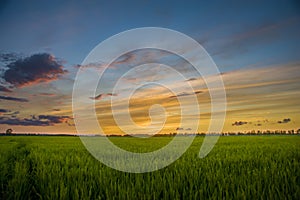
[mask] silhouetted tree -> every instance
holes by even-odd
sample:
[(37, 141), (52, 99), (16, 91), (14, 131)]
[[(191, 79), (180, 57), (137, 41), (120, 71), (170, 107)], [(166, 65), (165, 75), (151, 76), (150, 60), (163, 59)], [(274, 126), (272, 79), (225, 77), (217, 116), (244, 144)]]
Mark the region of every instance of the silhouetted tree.
[(12, 134), (13, 130), (9, 128), (9, 129), (6, 130), (6, 134)]

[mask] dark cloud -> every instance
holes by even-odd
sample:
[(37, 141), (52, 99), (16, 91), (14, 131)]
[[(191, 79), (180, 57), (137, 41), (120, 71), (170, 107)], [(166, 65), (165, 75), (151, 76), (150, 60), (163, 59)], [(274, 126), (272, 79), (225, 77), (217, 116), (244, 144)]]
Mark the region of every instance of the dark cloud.
[(95, 100), (100, 100), (104, 98), (104, 97), (111, 96), (117, 96), (117, 94), (109, 93), (102, 93), (104, 94), (100, 94), (94, 97), (89, 97), (90, 99)]
[(101, 68), (106, 65), (104, 64), (106, 63), (98, 62), (93, 62), (95, 63), (91, 63), (84, 65), (82, 65), (78, 64), (73, 66), (74, 68), (78, 68), (78, 69), (80, 68), (82, 70), (86, 68), (93, 68), (98, 69), (96, 68)]
[(244, 125), (249, 123), (247, 122), (241, 121), (237, 121), (233, 123), (232, 126), (239, 126)]
[(0, 117), (0, 124), (14, 125), (27, 126), (48, 126), (51, 124), (47, 121), (41, 121), (33, 119), (29, 119), (25, 118), (24, 119), (14, 118)]
[(194, 92), (194, 94), (200, 94), (204, 92), (201, 91), (198, 91)]
[(4, 109), (0, 109), (0, 114), (3, 113), (7, 113), (12, 111), (5, 109)]
[(21, 112), (17, 111), (13, 112), (10, 110), (4, 109), (0, 109), (0, 116), (2, 114), (4, 116), (8, 116), (16, 118), (15, 117)]
[(168, 98), (173, 98), (186, 96), (194, 94), (199, 94), (204, 92), (200, 91), (196, 91), (192, 93), (190, 93), (184, 92), (177, 95), (173, 95)]
[(187, 81), (194, 81), (199, 79), (196, 78), (190, 78), (185, 81), (189, 82)]
[(63, 116), (45, 115), (40, 115), (38, 116), (33, 116), (30, 118), (24, 118), (22, 119), (18, 118), (0, 117), (0, 124), (12, 125), (21, 126), (52, 126), (56, 124), (65, 123), (70, 124), (68, 121), (73, 118), (67, 116)]
[(56, 96), (56, 94), (52, 93), (40, 93), (37, 95), (44, 96)]
[(40, 120), (44, 120), (48, 121), (53, 124), (66, 122), (71, 119), (72, 119), (71, 117), (67, 116), (63, 116), (47, 115), (39, 115), (38, 118)]
[(0, 92), (13, 92), (7, 88), (3, 86), (0, 86)]
[(20, 112), (18, 111), (14, 111), (16, 112), (6, 114), (4, 115), (8, 115), (13, 118), (16, 118), (17, 116)]
[(0, 124), (13, 125), (31, 126), (47, 126), (50, 124), (46, 121), (39, 121), (34, 119), (30, 119), (24, 118), (25, 119), (14, 118), (4, 117), (0, 117)]
[(15, 86), (16, 87), (21, 87), (39, 83), (42, 82), (47, 82), (58, 79), (62, 75), (66, 73), (67, 71), (63, 69), (63, 67), (60, 62), (57, 61), (52, 55), (45, 53), (41, 54), (36, 54), (29, 57), (23, 59), (19, 59), (16, 61), (10, 63), (5, 67), (9, 68), (4, 72), (3, 78), (6, 82)]
[(29, 100), (24, 98), (20, 98), (5, 96), (0, 96), (0, 101), (1, 99), (6, 100), (12, 101), (23, 102), (29, 102)]
[(282, 120), (277, 122), (277, 123), (281, 124), (282, 123), (288, 123), (292, 120), (290, 118), (286, 118)]
[(113, 64), (115, 63), (113, 63), (108, 66), (108, 63), (100, 62), (93, 62), (95, 63), (91, 63), (84, 65), (79, 65), (79, 64), (74, 66), (74, 67), (79, 69), (83, 71), (83, 70), (91, 68), (94, 69), (102, 70), (106, 68), (112, 69), (116, 69), (116, 66)]
[(179, 130), (184, 130), (184, 128), (178, 127), (176, 128), (177, 132)]
[(190, 128), (188, 128), (184, 130), (190, 131), (193, 129)]

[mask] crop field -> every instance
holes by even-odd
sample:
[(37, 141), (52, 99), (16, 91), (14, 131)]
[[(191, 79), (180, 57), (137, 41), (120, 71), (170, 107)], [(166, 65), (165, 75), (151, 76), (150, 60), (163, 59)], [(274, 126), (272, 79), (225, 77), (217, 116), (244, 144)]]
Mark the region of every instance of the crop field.
[[(101, 163), (89, 154), (78, 137), (65, 136), (0, 136), (0, 199), (300, 199), (300, 136), (235, 136), (221, 137), (216, 145), (206, 158), (201, 159), (197, 156), (204, 137), (196, 137), (192, 145), (182, 157), (167, 167), (150, 173), (137, 174), (121, 172), (110, 168)], [(110, 139), (122, 148), (134, 151), (152, 151), (161, 147), (170, 141), (172, 137), (155, 137), (148, 139), (144, 139), (125, 137), (114, 137)]]

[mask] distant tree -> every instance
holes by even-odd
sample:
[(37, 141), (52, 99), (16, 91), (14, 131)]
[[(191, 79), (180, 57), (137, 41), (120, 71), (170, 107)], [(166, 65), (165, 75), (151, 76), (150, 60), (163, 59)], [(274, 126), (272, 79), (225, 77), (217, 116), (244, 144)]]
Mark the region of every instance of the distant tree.
[(13, 130), (9, 128), (9, 129), (6, 130), (6, 134), (12, 134)]

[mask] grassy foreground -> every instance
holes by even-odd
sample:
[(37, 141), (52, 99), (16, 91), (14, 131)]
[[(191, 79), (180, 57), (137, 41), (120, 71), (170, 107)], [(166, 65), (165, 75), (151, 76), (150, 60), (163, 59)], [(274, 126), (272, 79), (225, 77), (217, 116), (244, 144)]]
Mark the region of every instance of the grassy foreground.
[[(238, 136), (220, 137), (219, 141), (209, 155), (203, 159), (197, 157), (204, 137), (197, 137), (187, 152), (178, 160), (168, 167), (151, 173), (135, 174), (120, 172), (105, 166), (91, 156), (77, 137), (31, 136), (0, 136), (0, 199), (209, 199), (300, 199), (300, 136)], [(130, 138), (112, 138), (113, 141), (121, 147), (126, 149), (158, 149), (172, 139), (168, 137), (155, 137), (144, 141), (144, 145), (137, 146), (140, 139)]]

